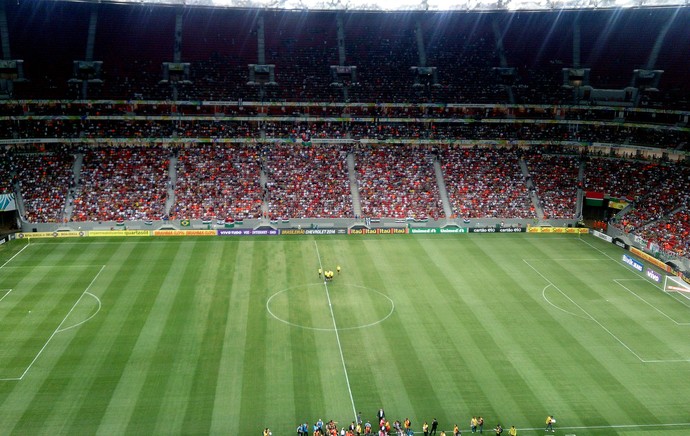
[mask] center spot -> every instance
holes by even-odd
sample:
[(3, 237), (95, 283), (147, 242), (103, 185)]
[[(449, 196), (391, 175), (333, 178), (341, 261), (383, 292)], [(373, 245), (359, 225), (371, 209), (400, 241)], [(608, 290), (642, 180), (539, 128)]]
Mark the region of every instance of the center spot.
[(274, 293), (268, 300), (266, 304), (267, 310), (275, 319), (291, 326), (321, 331), (348, 330), (369, 327), (380, 323), (392, 315), (394, 308), (394, 302), (386, 295), (373, 289), (357, 285), (342, 283), (336, 280), (328, 283), (328, 290), (322, 282), (295, 286)]

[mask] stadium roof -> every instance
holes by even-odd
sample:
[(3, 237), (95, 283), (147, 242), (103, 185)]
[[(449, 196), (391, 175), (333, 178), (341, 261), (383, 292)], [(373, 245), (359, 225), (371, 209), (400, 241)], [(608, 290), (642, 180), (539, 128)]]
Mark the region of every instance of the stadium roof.
[(511, 11), (524, 10), (539, 11), (585, 9), (602, 9), (656, 7), (674, 7), (690, 5), (690, 0), (80, 0), (97, 3), (125, 3), (140, 4), (144, 3), (164, 5), (218, 7), (231, 8), (256, 8), (298, 10), (358, 10), (381, 11), (422, 11), (426, 10), (435, 11)]

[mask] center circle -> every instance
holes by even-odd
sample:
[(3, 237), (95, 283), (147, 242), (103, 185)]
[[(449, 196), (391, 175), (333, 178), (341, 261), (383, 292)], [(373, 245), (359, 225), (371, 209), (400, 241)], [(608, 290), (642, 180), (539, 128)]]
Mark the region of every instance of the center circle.
[(373, 326), (381, 323), (391, 316), (395, 308), (393, 300), (386, 295), (376, 290), (363, 286), (351, 284), (337, 283), (329, 284), (327, 289), (324, 283), (320, 282), (290, 287), (276, 292), (267, 299), (266, 308), (269, 314), (277, 320), (290, 326), (319, 331), (341, 331), (359, 329)]

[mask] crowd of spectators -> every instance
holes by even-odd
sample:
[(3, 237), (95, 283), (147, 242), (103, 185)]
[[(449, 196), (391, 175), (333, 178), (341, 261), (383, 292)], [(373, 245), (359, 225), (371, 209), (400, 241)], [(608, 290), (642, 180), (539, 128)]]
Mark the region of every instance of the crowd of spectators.
[(664, 252), (675, 256), (686, 257), (690, 256), (690, 213), (687, 208), (678, 211), (636, 231), (635, 233)]
[(604, 193), (616, 198), (625, 198), (631, 200), (642, 198), (658, 187), (660, 183), (665, 176), (664, 165), (658, 162), (652, 162), (641, 160), (621, 159), (602, 157), (589, 157), (586, 161), (583, 190)]
[[(175, 43), (171, 13), (148, 19), (130, 7), (113, 9), (104, 7), (101, 12), (109, 15), (109, 21), (98, 24), (106, 36), (98, 40), (96, 48), (103, 62), (100, 82), (67, 82), (74, 75), (70, 63), (79, 56), (74, 43), (66, 45), (57, 25), (32, 36), (17, 35), (15, 52), (25, 61), (30, 83), (15, 83), (13, 98), (81, 98), (86, 88), (88, 98), (181, 100), (310, 101), (481, 103), (532, 103), (557, 104), (574, 102), (574, 92), (562, 88), (564, 68), (570, 66), (569, 53), (564, 53), (562, 44), (554, 43), (554, 18), (547, 14), (529, 20), (541, 23), (537, 26), (491, 14), (444, 14), (441, 20), (437, 14), (371, 13), (348, 12), (342, 15), (342, 39), (337, 36), (338, 16), (334, 13), (305, 13), (298, 16), (292, 11), (275, 11), (252, 15), (251, 11), (213, 8), (185, 16), (182, 25), (181, 61), (190, 64), (189, 77), (165, 81), (160, 67)], [(597, 45), (597, 61), (591, 65), (593, 87), (623, 87), (630, 83), (633, 71), (642, 61), (633, 55), (622, 57), (614, 44)], [(676, 87), (662, 86), (660, 92), (645, 94), (645, 103), (673, 106), (687, 102), (688, 89), (683, 76), (688, 62), (678, 52), (665, 69), (663, 77)], [(24, 20), (27, 27), (54, 20), (50, 8), (39, 4), (28, 11), (20, 10), (8, 13), (11, 20)], [(249, 65), (257, 62), (275, 65), (275, 85), (249, 85)], [(37, 45), (44, 49), (62, 47), (54, 63), (57, 71), (43, 71), (44, 60), (30, 50)], [(149, 29), (124, 37), (126, 30), (121, 23), (131, 22), (133, 16), (151, 23)], [(333, 78), (330, 66), (342, 64), (357, 67), (356, 78)], [(624, 41), (632, 33), (609, 22), (607, 37)], [(650, 46), (651, 36), (659, 33), (658, 23), (669, 21), (668, 17), (639, 24), (655, 23), (647, 36), (636, 38)], [(437, 68), (437, 82), (433, 75), (415, 76), (410, 68), (417, 66)], [(558, 25), (568, 29), (575, 13), (558, 15)], [(514, 73), (503, 77), (495, 71), (496, 66), (514, 68)], [(677, 31), (683, 19), (677, 18), (671, 31)], [(82, 4), (67, 6), (83, 14)], [(597, 32), (586, 32), (589, 37), (601, 37)], [(259, 30), (258, 15), (266, 24)], [(616, 56), (616, 62), (608, 62), (609, 56)], [(654, 11), (663, 16), (666, 11)]]
[(572, 219), (576, 217), (576, 211), (578, 183), (580, 164), (580, 157), (571, 155), (557, 155), (534, 152), (524, 157), (544, 214), (545, 219)]
[(444, 214), (433, 164), (434, 156), (428, 147), (395, 146), (381, 145), (378, 146), (362, 147), (356, 150), (355, 159), (360, 200), (363, 216), (372, 218), (389, 217), (400, 219), (437, 219)]
[(14, 160), (14, 156), (8, 149), (0, 147), (0, 194), (10, 194), (14, 192), (14, 185), (16, 180)]
[(90, 118), (37, 120), (29, 118), (21, 120), (0, 120), (0, 138), (26, 140), (35, 138), (42, 139), (88, 139), (101, 140), (105, 138), (150, 139), (163, 138), (239, 138), (254, 139), (265, 138), (286, 139), (296, 136), (295, 131), (309, 130), (313, 138), (337, 139), (342, 138), (386, 140), (390, 139), (409, 140), (429, 139), (433, 140), (452, 141), (460, 139), (507, 141), (572, 141), (584, 143), (605, 143), (639, 145), (666, 148), (680, 147), (690, 139), (686, 132), (670, 129), (661, 129), (641, 127), (622, 127), (618, 125), (573, 124), (548, 122), (540, 123), (523, 123), (509, 120), (481, 122), (469, 122), (465, 119), (429, 120), (414, 118), (401, 118), (395, 121), (372, 116), (354, 121), (345, 117), (338, 120), (315, 120), (305, 123), (294, 117), (283, 121), (266, 121), (260, 117), (238, 120), (178, 118), (162, 119), (127, 118), (115, 119)]
[[(652, 163), (638, 162), (639, 167), (636, 173), (641, 180), (628, 181), (635, 184), (632, 189), (643, 188), (635, 198), (631, 208), (619, 218), (615, 219), (612, 225), (627, 233), (643, 239), (649, 246), (673, 256), (687, 256), (690, 239), (688, 235), (688, 207), (690, 207), (690, 167), (682, 163), (665, 162), (661, 163)], [(611, 177), (615, 178), (614, 172)]]
[(671, 213), (676, 209), (690, 205), (690, 167), (676, 164), (674, 165), (663, 165), (658, 168), (656, 174), (658, 178), (654, 180), (648, 193), (636, 201), (632, 210), (625, 214), (620, 224), (625, 231), (635, 231), (647, 223), (658, 220)]
[(150, 220), (164, 218), (169, 176), (168, 173), (170, 150), (162, 147), (112, 147), (104, 146), (87, 150), (83, 156), (80, 179), (77, 183), (74, 201), (74, 207), (71, 217), (71, 221), (103, 221)]
[(279, 143), (272, 146), (264, 156), (264, 166), (267, 178), (266, 187), (266, 200), (268, 208), (268, 218), (272, 219), (307, 218), (330, 218), (353, 217), (352, 198), (348, 174), (347, 153), (343, 146), (333, 145), (313, 147), (304, 145), (304, 143)]
[(25, 213), (24, 218), (29, 222), (35, 223), (42, 222), (61, 222), (65, 219), (64, 210), (68, 193), (74, 186), (74, 175), (73, 171), (74, 155), (61, 152), (46, 152), (42, 153), (35, 153), (17, 154), (15, 157), (17, 176), (24, 205)]
[(260, 157), (258, 147), (226, 144), (199, 144), (180, 149), (177, 158), (176, 180), (174, 182), (175, 201), (169, 213), (171, 219), (200, 219), (241, 220), (245, 218), (258, 218), (261, 214), (261, 207), (263, 199), (263, 192), (260, 182)]
[(531, 203), (525, 179), (519, 164), (520, 155), (516, 149), (506, 148), (482, 148), (448, 147), (441, 150), (439, 155), (443, 169), (448, 195), (453, 214), (461, 218), (536, 218), (535, 208)]

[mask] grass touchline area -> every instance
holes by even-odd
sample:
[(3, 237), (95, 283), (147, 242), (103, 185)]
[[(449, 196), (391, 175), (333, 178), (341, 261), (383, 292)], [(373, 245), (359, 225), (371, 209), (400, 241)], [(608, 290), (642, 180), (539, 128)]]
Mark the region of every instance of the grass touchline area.
[[(682, 434), (690, 429), (684, 405), (690, 403), (690, 343), (686, 342), (690, 313), (686, 298), (667, 292), (620, 260), (624, 250), (590, 236), (521, 234), (464, 234), (459, 235), (317, 236), (290, 236), (247, 238), (147, 238), (14, 241), (0, 246), (0, 420), (5, 434), (258, 434), (268, 426), (275, 436), (293, 434), (298, 424), (332, 420), (344, 428), (360, 414), (377, 429), (376, 411), (383, 407), (390, 422), (409, 418), (416, 434), (436, 417), (440, 429), (450, 431), (455, 424), (466, 433), (472, 416), (483, 416), (487, 433), (500, 423), (505, 429), (514, 424), (521, 434), (543, 434), (546, 415), (557, 416), (556, 433), (584, 435), (639, 434)], [(332, 280), (325, 281), (319, 271), (338, 269)]]

